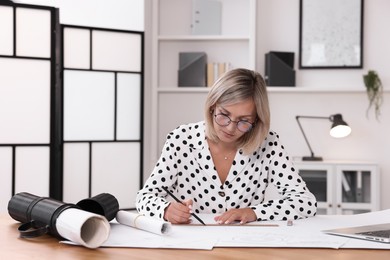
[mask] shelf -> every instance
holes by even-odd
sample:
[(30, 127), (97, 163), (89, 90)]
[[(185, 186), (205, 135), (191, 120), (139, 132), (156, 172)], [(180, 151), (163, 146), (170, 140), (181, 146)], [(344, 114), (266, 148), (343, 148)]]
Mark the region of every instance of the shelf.
[(250, 40), (249, 36), (245, 36), (227, 35), (167, 35), (163, 36), (159, 36), (158, 39), (160, 41), (235, 41), (233, 40), (240, 41), (248, 41)]
[(336, 164), (341, 165), (360, 165), (358, 166), (365, 165), (377, 165), (377, 163), (376, 162), (368, 161), (361, 161), (341, 160), (334, 160), (314, 161), (303, 161), (301, 160), (301, 156), (292, 156), (292, 157), (294, 164), (316, 165)]
[[(312, 87), (276, 87), (267, 87), (268, 93), (364, 93), (367, 91), (363, 88), (352, 88), (342, 87), (338, 88)], [(159, 87), (158, 90), (159, 93), (176, 93), (203, 92), (207, 93), (210, 89), (206, 87)], [(390, 92), (390, 90), (384, 90), (384, 92)]]
[[(256, 20), (257, 0), (251, 0), (240, 1), (234, 0), (226, 0), (220, 1), (222, 6), (221, 14), (220, 29), (215, 31), (210, 34), (206, 31), (202, 34), (193, 33), (192, 27), (194, 22), (192, 18), (193, 12), (193, 0), (155, 0), (153, 6), (153, 33), (152, 37), (154, 42), (152, 56), (152, 61), (155, 66), (153, 70), (153, 85), (156, 93), (174, 93), (203, 92), (207, 93), (208, 89), (188, 88), (185, 90), (177, 89), (177, 73), (179, 66), (179, 54), (183, 52), (203, 52), (207, 54), (207, 62), (212, 63), (230, 63), (232, 67), (236, 68), (240, 67), (252, 69), (256, 68)], [(168, 89), (159, 91), (160, 86)]]
[(166, 88), (158, 88), (158, 92), (161, 93), (194, 93), (192, 92), (201, 93), (206, 93), (208, 92), (210, 88), (206, 87), (169, 87)]
[(299, 87), (301, 86), (292, 87), (280, 86), (282, 87), (274, 86), (271, 86), (267, 87), (268, 92), (272, 92), (293, 93), (361, 93), (366, 92), (365, 88), (360, 88), (352, 87), (354, 88), (348, 87), (331, 88), (323, 87)]

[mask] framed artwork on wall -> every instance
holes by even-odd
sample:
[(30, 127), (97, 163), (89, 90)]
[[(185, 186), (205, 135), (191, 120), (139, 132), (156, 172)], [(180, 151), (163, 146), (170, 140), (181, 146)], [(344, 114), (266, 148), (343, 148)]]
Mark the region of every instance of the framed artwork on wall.
[(363, 10), (364, 0), (300, 0), (300, 40), (299, 67), (302, 69), (315, 69), (344, 68), (348, 69), (355, 68), (362, 68), (363, 64)]

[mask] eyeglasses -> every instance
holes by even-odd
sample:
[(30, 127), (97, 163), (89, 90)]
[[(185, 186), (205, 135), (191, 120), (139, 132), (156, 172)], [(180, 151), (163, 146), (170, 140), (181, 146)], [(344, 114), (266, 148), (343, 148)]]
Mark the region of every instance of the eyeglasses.
[(215, 114), (214, 117), (215, 117), (215, 121), (218, 125), (223, 126), (228, 126), (231, 122), (236, 123), (237, 127), (238, 130), (244, 133), (249, 132), (253, 127), (255, 123), (251, 123), (247, 121), (243, 120), (235, 121), (231, 120), (227, 115), (223, 114)]

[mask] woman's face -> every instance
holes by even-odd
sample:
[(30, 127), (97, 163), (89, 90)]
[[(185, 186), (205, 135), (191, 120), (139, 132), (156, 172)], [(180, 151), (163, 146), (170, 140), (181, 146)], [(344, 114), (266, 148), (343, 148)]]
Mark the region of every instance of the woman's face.
[(251, 99), (247, 99), (247, 100), (237, 103), (230, 105), (217, 105), (213, 112), (214, 121), (213, 125), (219, 139), (223, 142), (230, 143), (234, 143), (248, 131), (256, 120), (256, 107), (254, 101)]

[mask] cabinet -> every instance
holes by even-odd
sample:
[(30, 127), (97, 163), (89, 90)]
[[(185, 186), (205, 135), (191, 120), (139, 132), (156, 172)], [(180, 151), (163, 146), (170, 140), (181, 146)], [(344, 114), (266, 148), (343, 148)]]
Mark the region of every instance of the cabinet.
[(179, 52), (206, 52), (208, 63), (229, 63), (231, 68), (243, 67), (251, 69), (255, 69), (256, 57), (255, 51), (256, 27), (256, 0), (227, 0), (219, 1), (221, 5), (221, 33), (217, 35), (210, 35), (192, 34), (193, 6), (195, 0), (160, 0), (152, 2), (152, 67), (152, 126), (153, 130), (151, 143), (156, 145), (152, 149), (155, 157), (160, 154), (167, 133), (179, 125), (185, 123), (203, 120), (203, 104), (208, 91), (207, 87), (178, 87)]
[(306, 183), (311, 192), (316, 196), (318, 204), (317, 214), (354, 214), (380, 210), (380, 175), (378, 165), (374, 163), (354, 162), (336, 162), (332, 161), (314, 162), (306, 162), (300, 161), (294, 163), (300, 174)]

